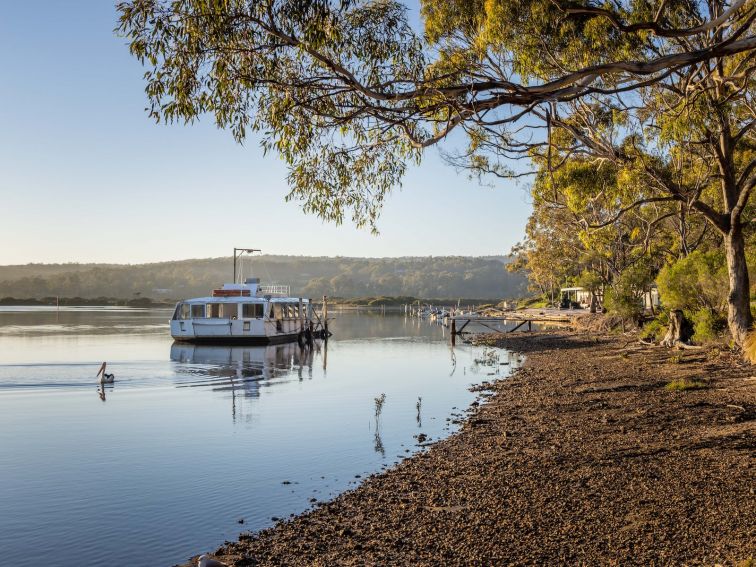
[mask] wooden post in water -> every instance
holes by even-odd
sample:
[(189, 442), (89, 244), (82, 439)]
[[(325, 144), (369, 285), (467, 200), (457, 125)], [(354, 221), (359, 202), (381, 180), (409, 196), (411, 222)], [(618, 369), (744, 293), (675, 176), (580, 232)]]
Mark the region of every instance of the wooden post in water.
[(328, 337), (328, 310), (327, 297), (325, 294), (323, 297), (323, 314), (324, 338), (327, 339)]
[(453, 317), (451, 320), (451, 345), (455, 347), (456, 341), (456, 321)]

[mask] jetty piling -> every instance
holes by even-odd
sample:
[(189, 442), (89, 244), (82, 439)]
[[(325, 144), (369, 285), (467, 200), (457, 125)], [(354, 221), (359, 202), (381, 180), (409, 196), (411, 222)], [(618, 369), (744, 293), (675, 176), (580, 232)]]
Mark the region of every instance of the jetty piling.
[(323, 323), (324, 337), (327, 341), (329, 335), (328, 326), (328, 308), (327, 297), (325, 294), (323, 297)]

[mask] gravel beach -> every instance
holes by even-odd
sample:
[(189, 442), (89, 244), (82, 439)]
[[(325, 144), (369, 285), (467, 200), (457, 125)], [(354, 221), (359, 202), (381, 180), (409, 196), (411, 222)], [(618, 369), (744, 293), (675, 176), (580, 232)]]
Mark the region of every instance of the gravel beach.
[[(682, 351), (643, 346), (626, 337), (547, 333), (489, 336), (481, 341), (525, 354), (526, 365), (510, 378), (480, 386), (480, 403), (474, 404), (460, 432), (307, 513), (221, 547), (213, 556), (229, 565), (714, 565), (752, 565), (756, 550), (756, 370), (733, 355), (713, 349)], [(680, 377), (700, 387), (675, 392), (665, 386)]]

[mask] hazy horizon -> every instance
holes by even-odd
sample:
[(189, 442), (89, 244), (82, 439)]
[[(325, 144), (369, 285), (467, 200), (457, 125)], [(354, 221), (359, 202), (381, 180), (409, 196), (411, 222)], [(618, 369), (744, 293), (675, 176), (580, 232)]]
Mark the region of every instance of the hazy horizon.
[[(261, 256), (256, 256), (252, 258), (279, 257), (284, 257), (308, 259), (337, 259), (386, 260), (447, 258), (467, 258), (471, 259), (500, 258), (505, 259), (509, 257), (507, 253), (497, 254), (430, 254), (418, 255), (408, 254), (393, 256), (330, 255), (322, 254), (317, 255), (305, 254), (266, 253)], [(141, 262), (119, 262), (75, 261), (43, 262), (27, 262), (7, 264), (0, 264), (0, 267), (9, 267), (35, 265), (97, 265), (130, 266), (169, 263), (227, 259), (232, 263), (232, 254), (217, 256), (180, 258)], [(249, 257), (245, 256), (245, 262)]]

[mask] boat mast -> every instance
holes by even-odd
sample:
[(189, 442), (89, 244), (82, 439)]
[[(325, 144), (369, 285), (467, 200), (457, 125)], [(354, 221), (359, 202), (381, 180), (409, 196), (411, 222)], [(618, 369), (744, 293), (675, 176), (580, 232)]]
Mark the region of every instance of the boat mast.
[(237, 259), (241, 257), (243, 254), (247, 253), (251, 254), (255, 252), (261, 252), (261, 249), (243, 248), (236, 248), (235, 246), (233, 256), (233, 284), (237, 283)]

